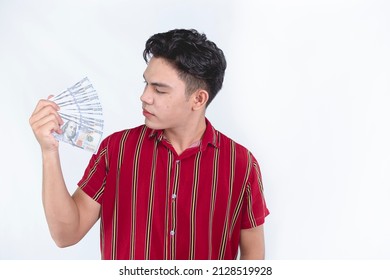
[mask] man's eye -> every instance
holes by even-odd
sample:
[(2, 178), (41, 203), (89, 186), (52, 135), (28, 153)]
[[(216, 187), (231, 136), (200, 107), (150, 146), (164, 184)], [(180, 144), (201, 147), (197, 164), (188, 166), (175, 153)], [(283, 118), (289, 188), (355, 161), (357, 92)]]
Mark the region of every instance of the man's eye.
[(166, 92), (160, 90), (157, 88), (155, 88), (156, 93), (162, 94)]

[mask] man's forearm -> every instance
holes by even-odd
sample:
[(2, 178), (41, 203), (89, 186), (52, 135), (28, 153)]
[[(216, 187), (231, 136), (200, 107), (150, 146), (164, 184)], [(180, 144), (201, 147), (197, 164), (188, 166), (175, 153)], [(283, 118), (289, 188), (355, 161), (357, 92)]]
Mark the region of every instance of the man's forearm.
[(53, 239), (59, 247), (65, 247), (73, 244), (77, 242), (77, 232), (79, 221), (79, 214), (77, 206), (67, 189), (63, 176), (58, 152), (48, 152), (42, 154), (43, 166), (43, 179), (42, 198), (47, 222)]

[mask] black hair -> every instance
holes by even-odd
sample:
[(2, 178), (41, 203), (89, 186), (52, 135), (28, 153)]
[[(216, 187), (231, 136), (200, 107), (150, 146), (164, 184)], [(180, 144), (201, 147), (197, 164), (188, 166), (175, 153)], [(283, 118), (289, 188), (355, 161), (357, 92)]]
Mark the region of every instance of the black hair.
[(191, 95), (196, 89), (205, 89), (209, 94), (208, 106), (222, 87), (226, 66), (227, 66), (223, 51), (217, 47), (215, 43), (207, 39), (206, 35), (199, 32), (193, 29), (175, 29), (167, 32), (155, 34), (147, 40), (143, 54), (144, 60), (148, 63), (149, 59), (153, 56), (157, 58), (164, 58), (169, 62), (177, 69), (179, 76), (186, 84), (186, 92)]

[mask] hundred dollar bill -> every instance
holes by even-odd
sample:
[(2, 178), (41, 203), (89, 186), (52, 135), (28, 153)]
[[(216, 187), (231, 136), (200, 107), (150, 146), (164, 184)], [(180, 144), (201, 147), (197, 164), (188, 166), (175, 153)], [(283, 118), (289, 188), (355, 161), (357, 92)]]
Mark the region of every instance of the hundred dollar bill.
[(87, 77), (50, 99), (60, 107), (59, 114), (65, 123), (61, 126), (62, 134), (53, 133), (54, 137), (59, 141), (70, 144), (76, 147), (95, 153), (99, 147), (103, 134), (104, 121), (103, 116), (103, 111), (97, 93)]

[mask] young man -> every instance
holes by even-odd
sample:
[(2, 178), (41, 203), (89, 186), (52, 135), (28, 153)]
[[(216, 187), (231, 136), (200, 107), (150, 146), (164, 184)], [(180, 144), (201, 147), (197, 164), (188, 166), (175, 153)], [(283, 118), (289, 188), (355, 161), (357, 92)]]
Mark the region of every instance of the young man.
[(63, 122), (57, 112), (60, 108), (49, 100), (40, 100), (30, 119), (30, 124), (41, 147), (43, 158), (43, 200), (46, 217), (53, 239), (60, 248), (78, 243), (100, 217), (101, 227), (101, 247), (102, 259), (236, 259), (239, 251), (241, 259), (264, 259), (264, 241), (263, 224), (268, 212), (263, 195), (261, 176), (258, 163), (250, 152), (215, 129), (205, 117), (206, 108), (222, 86), (226, 64), (223, 52), (203, 34), (196, 31), (179, 29), (153, 35), (148, 41), (143, 55), (148, 67), (144, 71), (145, 87), (141, 99), (145, 125), (117, 132), (103, 140), (97, 153), (93, 155), (78, 188), (72, 196), (67, 191), (61, 169), (57, 142), (52, 135), (53, 130), (60, 134)]

